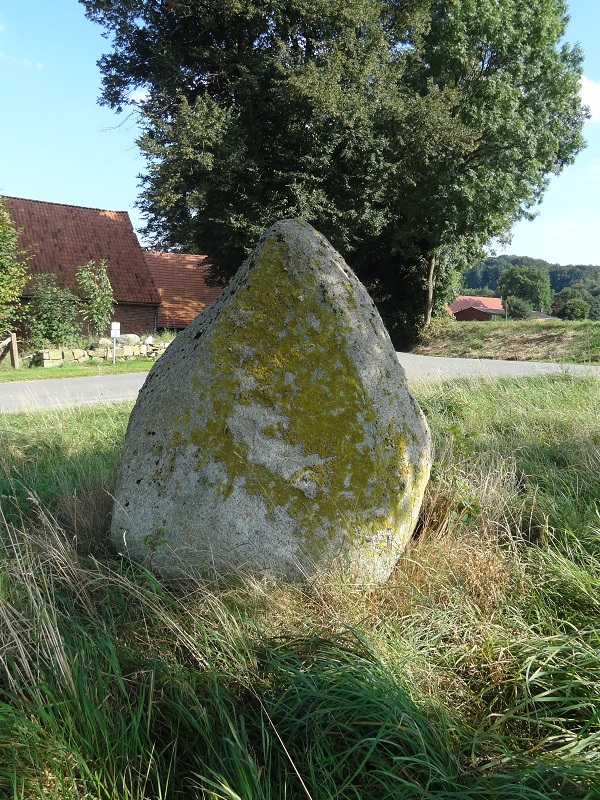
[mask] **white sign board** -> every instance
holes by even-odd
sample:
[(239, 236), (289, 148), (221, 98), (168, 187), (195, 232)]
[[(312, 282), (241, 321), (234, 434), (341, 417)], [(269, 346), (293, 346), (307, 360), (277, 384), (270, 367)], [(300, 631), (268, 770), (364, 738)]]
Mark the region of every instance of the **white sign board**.
[(112, 322), (111, 325), (111, 336), (112, 338), (116, 338), (120, 336), (120, 323), (118, 322)]

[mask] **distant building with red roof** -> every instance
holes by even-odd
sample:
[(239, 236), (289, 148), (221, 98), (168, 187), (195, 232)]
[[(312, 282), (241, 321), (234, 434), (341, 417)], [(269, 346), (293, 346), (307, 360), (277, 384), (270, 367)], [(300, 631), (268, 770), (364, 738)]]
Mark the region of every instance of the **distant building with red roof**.
[[(116, 302), (113, 320), (121, 323), (122, 332), (148, 332), (163, 327), (175, 329), (183, 328), (218, 296), (222, 289), (207, 286), (204, 279), (208, 266), (206, 256), (145, 252), (140, 245), (127, 212), (115, 211), (3, 196), (3, 201), (16, 228), (20, 230), (19, 246), (29, 256), (28, 267), (31, 274), (53, 273), (61, 286), (76, 291), (76, 268), (91, 260), (106, 259), (108, 275)], [(24, 300), (28, 299), (26, 286)]]
[(459, 321), (488, 321), (497, 318), (504, 318), (506, 314), (501, 298), (489, 297), (482, 297), (459, 295), (449, 308), (451, 314)]

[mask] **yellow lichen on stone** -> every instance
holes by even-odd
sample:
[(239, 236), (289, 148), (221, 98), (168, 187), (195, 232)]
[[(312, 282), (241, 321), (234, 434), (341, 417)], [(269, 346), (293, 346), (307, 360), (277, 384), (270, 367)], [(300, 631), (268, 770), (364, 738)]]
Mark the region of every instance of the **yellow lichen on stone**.
[[(244, 478), (244, 491), (262, 496), (269, 508), (283, 508), (297, 521), (303, 537), (322, 528), (329, 538), (343, 526), (345, 539), (382, 526), (397, 526), (394, 516), (401, 513), (398, 468), (406, 469), (403, 432), (387, 429), (374, 447), (365, 441), (365, 422), (373, 423), (378, 417), (358, 378), (354, 364), (346, 351), (344, 325), (331, 307), (326, 291), (313, 273), (311, 282), (303, 281), (301, 297), (295, 281), (286, 270), (288, 254), (286, 246), (273, 237), (267, 241), (248, 273), (248, 282), (221, 315), (218, 333), (211, 341), (212, 375), (203, 377), (205, 391), (202, 398), (213, 398), (206, 425), (191, 430), (191, 440), (197, 448), (199, 466), (209, 456), (224, 464), (229, 480), (229, 493), (236, 478)], [(251, 463), (246, 442), (235, 442), (225, 423), (236, 407), (254, 404), (273, 410), (287, 421), (285, 427), (268, 423), (260, 433), (301, 449), (308, 463), (299, 464), (295, 474), (313, 475), (310, 480), (313, 497), (294, 485), (298, 480), (287, 480), (259, 463)], [(258, 358), (244, 359), (247, 349), (261, 354)], [(355, 510), (367, 508), (372, 512), (369, 520)], [(319, 319), (318, 328), (307, 323), (309, 318)], [(310, 339), (305, 341), (305, 332), (310, 329)], [(245, 325), (237, 324), (241, 316)]]

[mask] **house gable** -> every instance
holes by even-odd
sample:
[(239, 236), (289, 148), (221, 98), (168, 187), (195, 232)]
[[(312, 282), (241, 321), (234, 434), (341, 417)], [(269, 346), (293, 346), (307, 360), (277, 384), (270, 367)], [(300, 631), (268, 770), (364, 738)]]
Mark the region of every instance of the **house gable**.
[(19, 244), (30, 258), (28, 264), (31, 274), (55, 273), (59, 284), (74, 291), (76, 287), (75, 275), (77, 267), (91, 260), (106, 259), (109, 278), (117, 304), (143, 304), (158, 307), (160, 298), (127, 212), (98, 209), (4, 196), (3, 200), (15, 227), (21, 230)]

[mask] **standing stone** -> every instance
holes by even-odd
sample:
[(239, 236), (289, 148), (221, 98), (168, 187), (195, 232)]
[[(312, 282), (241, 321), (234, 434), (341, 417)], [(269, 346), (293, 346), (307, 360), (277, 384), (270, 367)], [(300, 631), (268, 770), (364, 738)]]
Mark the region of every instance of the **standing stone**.
[(230, 573), (236, 569), (293, 577), (314, 576), (340, 569), (354, 581), (379, 583), (388, 577), (414, 529), (430, 468), (430, 437), (424, 417), (408, 391), (403, 370), (373, 302), (352, 271), (324, 237), (302, 220), (283, 220), (263, 234), (257, 248), (216, 302), (180, 333), (149, 374), (130, 418), (113, 510), (112, 536), (120, 550), (166, 575)]

